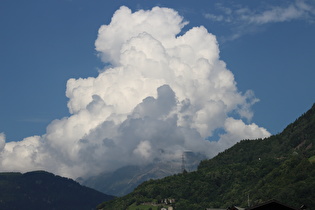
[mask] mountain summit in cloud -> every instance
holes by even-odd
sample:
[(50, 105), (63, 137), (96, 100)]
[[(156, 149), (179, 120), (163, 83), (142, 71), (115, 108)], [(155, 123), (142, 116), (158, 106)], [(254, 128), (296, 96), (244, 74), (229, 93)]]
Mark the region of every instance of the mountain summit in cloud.
[[(258, 100), (250, 90), (245, 93), (239, 92), (232, 72), (226, 68), (226, 64), (219, 58), (219, 47), (215, 36), (202, 26), (192, 28), (183, 34), (182, 30), (187, 24), (177, 12), (168, 8), (155, 7), (150, 10), (141, 10), (134, 12), (123, 6), (115, 12), (109, 24), (101, 26), (95, 44), (98, 54), (106, 66), (96, 77), (69, 79), (67, 83), (66, 95), (69, 99), (68, 104), (70, 116), (52, 121), (47, 128), (45, 135), (28, 137), (18, 142), (5, 142), (5, 134), (0, 134), (0, 166), (3, 171), (25, 171), (43, 169), (57, 174), (74, 178), (112, 171), (127, 165), (144, 165), (156, 161), (180, 160), (183, 151), (190, 150), (211, 157), (242, 139), (264, 138), (270, 135), (267, 130), (252, 123), (248, 125), (253, 115), (250, 107)], [(213, 135), (218, 129), (223, 131), (216, 141), (205, 140)]]

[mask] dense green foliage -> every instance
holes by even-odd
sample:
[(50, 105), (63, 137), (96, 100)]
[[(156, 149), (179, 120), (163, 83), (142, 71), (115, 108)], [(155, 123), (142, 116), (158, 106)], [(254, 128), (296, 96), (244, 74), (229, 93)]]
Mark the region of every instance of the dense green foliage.
[(315, 208), (315, 151), (314, 147), (315, 143), (315, 103), (312, 108), (293, 123), (288, 126), (281, 134), (275, 135), (265, 139), (249, 140), (244, 140), (209, 160), (205, 160), (200, 163), (197, 171), (189, 173), (178, 174), (159, 180), (152, 180), (145, 182), (139, 186), (131, 193), (126, 196), (107, 202), (100, 204), (98, 208), (109, 209), (126, 209), (131, 205), (159, 201), (165, 198), (172, 198), (176, 200), (174, 207), (182, 210), (187, 209), (224, 208), (234, 205), (247, 207), (249, 202), (251, 206), (271, 199), (275, 199), (294, 207), (298, 207), (302, 204), (307, 205), (310, 210)]
[(92, 189), (85, 187), (70, 179), (61, 177), (44, 171), (35, 171), (23, 174), (19, 173), (0, 173), (0, 209), (8, 209), (12, 210), (17, 209), (80, 209), (84, 210), (91, 209), (95, 209), (96, 205), (102, 201), (112, 199), (113, 197), (104, 194)]

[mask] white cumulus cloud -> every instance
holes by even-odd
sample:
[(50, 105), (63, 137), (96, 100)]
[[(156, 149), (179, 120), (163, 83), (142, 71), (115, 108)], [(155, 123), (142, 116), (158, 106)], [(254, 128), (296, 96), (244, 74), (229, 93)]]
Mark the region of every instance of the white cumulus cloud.
[(0, 133), (0, 153), (2, 151), (5, 145), (5, 142), (6, 138), (4, 133)]
[[(151, 10), (132, 12), (128, 7), (121, 7), (113, 16), (110, 23), (100, 27), (95, 46), (102, 60), (111, 66), (103, 69), (97, 77), (69, 79), (67, 83), (66, 95), (69, 99), (68, 106), (71, 116), (52, 121), (47, 128), (46, 135), (29, 137), (17, 142), (5, 143), (5, 135), (0, 133), (0, 168), (6, 171), (22, 171), (42, 169), (73, 178), (110, 171), (129, 164), (146, 164), (156, 160), (179, 160), (183, 151), (190, 150), (211, 157), (242, 139), (268, 137), (269, 132), (253, 123), (246, 124), (252, 117), (251, 107), (257, 100), (250, 90), (245, 93), (238, 92), (233, 73), (227, 69), (224, 61), (220, 60), (218, 43), (215, 36), (202, 26), (192, 28), (182, 35), (178, 35), (186, 24), (177, 12), (168, 8), (155, 7)], [(215, 142), (209, 142), (206, 138), (213, 135), (216, 129), (222, 129), (226, 132)]]

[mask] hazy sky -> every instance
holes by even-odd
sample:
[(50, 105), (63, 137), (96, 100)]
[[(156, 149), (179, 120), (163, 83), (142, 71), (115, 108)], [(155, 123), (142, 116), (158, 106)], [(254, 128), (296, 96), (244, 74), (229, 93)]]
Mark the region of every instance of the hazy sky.
[[(43, 169), (72, 177), (76, 174), (83, 175), (93, 169), (111, 170), (133, 162), (147, 163), (160, 156), (166, 159), (173, 159), (171, 151), (195, 150), (210, 157), (244, 138), (258, 138), (281, 132), (284, 127), (305, 112), (314, 103), (315, 77), (314, 69), (315, 47), (315, 1), (185, 1), (159, 1), (51, 0), (0, 0), (0, 146), (2, 170), (20, 170)], [(203, 139), (216, 140), (210, 142)], [(125, 154), (120, 157), (116, 154)]]

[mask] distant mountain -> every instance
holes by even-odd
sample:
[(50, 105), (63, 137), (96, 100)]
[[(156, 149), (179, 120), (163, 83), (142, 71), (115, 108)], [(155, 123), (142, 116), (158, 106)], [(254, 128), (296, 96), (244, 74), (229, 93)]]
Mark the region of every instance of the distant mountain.
[(153, 180), (147, 181), (139, 186), (131, 193), (123, 197), (115, 199), (101, 204), (97, 207), (104, 209), (126, 209), (129, 205), (141, 209), (140, 205), (154, 209), (167, 205), (183, 210), (188, 209), (223, 208), (236, 205), (237, 206), (246, 207), (255, 205), (271, 199), (275, 199), (288, 205), (298, 208), (303, 204), (308, 206), (308, 210), (315, 210), (315, 103), (312, 108), (291, 124), (281, 133), (265, 139), (249, 140), (244, 140), (240, 142), (209, 160), (205, 160), (200, 163), (197, 171), (188, 173), (183, 173), (171, 176), (158, 180)]
[(82, 186), (78, 183), (70, 179), (61, 177), (44, 171), (33, 171), (33, 172), (23, 173), (25, 174), (12, 172), (0, 173), (0, 209), (8, 209), (12, 210), (19, 209), (38, 209), (61, 210), (72, 209), (81, 210), (95, 209), (98, 204), (103, 201), (113, 199), (114, 197), (102, 193), (87, 187)]
[(137, 186), (145, 181), (152, 179), (158, 179), (178, 173), (182, 172), (182, 158), (184, 158), (184, 166), (185, 170), (189, 171), (193, 171), (197, 169), (197, 167), (201, 160), (205, 159), (205, 156), (191, 152), (192, 151), (185, 151), (182, 157), (179, 158), (178, 161), (173, 161), (165, 162), (157, 161), (154, 163), (143, 166), (133, 166), (131, 165), (120, 168), (114, 172), (106, 173), (102, 173), (102, 174), (84, 179), (82, 178), (76, 180), (82, 184), (82, 185), (87, 186), (100, 191), (107, 194), (118, 196), (122, 196), (127, 194), (133, 191)]
[(133, 191), (135, 187), (147, 180), (152, 179), (162, 178), (179, 172), (179, 168), (174, 169), (170, 168), (165, 164), (151, 164), (146, 166), (126, 166), (119, 169), (113, 172), (107, 173), (103, 173), (97, 176), (91, 177), (85, 180), (78, 180), (82, 185), (91, 187), (105, 193), (110, 194), (117, 196), (122, 196), (127, 194)]

